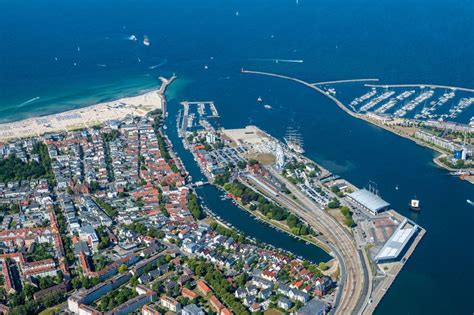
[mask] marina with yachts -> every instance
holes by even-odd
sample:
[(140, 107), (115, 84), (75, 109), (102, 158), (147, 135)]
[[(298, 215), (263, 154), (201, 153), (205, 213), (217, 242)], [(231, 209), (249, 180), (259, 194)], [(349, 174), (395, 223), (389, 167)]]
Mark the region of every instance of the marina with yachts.
[(341, 99), (347, 97), (348, 108), (356, 113), (361, 114), (373, 113), (385, 117), (386, 119), (395, 118), (400, 118), (420, 121), (435, 120), (442, 122), (449, 121), (461, 124), (468, 124), (474, 121), (470, 108), (474, 103), (474, 90), (465, 88), (431, 85), (385, 85), (365, 84), (358, 90), (362, 91), (360, 95), (351, 96), (348, 94), (354, 94), (346, 90), (347, 87), (353, 88), (355, 84), (337, 84), (336, 90), (333, 82), (331, 86), (324, 84), (319, 85), (325, 90)]
[(301, 79), (280, 74), (242, 69), (240, 73), (272, 77), (293, 81), (324, 95), (346, 113), (355, 118), (361, 119), (400, 136), (411, 140), (421, 145), (432, 149), (440, 153), (432, 160), (438, 165), (461, 179), (474, 183), (474, 117), (470, 108), (474, 101), (474, 89), (460, 87), (430, 84), (375, 84), (380, 80), (376, 78), (360, 79), (350, 79), (310, 83)]

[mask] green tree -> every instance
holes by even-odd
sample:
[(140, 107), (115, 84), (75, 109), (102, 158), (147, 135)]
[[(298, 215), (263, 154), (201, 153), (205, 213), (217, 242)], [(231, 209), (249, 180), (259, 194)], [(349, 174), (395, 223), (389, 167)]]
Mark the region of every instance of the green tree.
[(249, 165), (253, 166), (259, 163), (258, 162), (256, 159), (250, 159), (248, 162)]
[(89, 187), (91, 192), (94, 193), (99, 190), (100, 186), (96, 181), (93, 181), (89, 183)]
[(124, 264), (123, 264), (119, 266), (118, 271), (119, 273), (123, 273), (127, 271), (128, 269), (128, 267)]
[(324, 271), (328, 269), (328, 267), (326, 263), (324, 262), (320, 262), (319, 265), (319, 269)]
[(348, 215), (350, 211), (349, 207), (345, 206), (342, 206), (340, 209), (341, 213), (345, 216), (347, 216)]
[(24, 162), (13, 154), (8, 156), (6, 159), (0, 159), (0, 182), (4, 182), (33, 179), (42, 178), (46, 178), (51, 183), (54, 179), (54, 175), (52, 171), (51, 162), (47, 147), (44, 143), (36, 143), (33, 147), (32, 153), (38, 155), (38, 161)]
[(345, 224), (350, 227), (354, 226), (355, 224), (354, 219), (353, 221), (352, 217), (348, 217), (350, 218), (345, 218)]
[(237, 162), (237, 167), (241, 169), (245, 169), (247, 165), (246, 161), (242, 160), (241, 160)]
[(337, 198), (333, 198), (328, 204), (328, 208), (333, 209), (339, 208), (340, 207), (340, 203), (338, 199)]
[(188, 200), (188, 208), (194, 218), (197, 220), (203, 219), (205, 216), (205, 215), (198, 201), (197, 197), (194, 193), (190, 193)]
[(104, 249), (110, 246), (110, 239), (109, 234), (106, 227), (102, 226), (99, 226), (96, 230), (97, 233), (99, 238), (99, 243), (98, 248), (100, 249)]
[(135, 202), (136, 206), (141, 207), (143, 207), (144, 203), (142, 198), (140, 196)]

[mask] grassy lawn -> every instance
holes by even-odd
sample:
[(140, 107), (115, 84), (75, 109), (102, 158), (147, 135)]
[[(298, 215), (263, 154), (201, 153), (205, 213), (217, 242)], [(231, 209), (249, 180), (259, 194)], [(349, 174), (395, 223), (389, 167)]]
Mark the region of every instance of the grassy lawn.
[(258, 161), (260, 163), (264, 165), (268, 165), (274, 163), (275, 161), (276, 160), (274, 155), (269, 153), (256, 153), (252, 154), (247, 154), (246, 158), (250, 159), (254, 159)]
[(66, 306), (67, 302), (63, 302), (63, 303), (57, 305), (44, 310), (43, 311), (38, 314), (40, 315), (48, 315), (59, 314), (61, 308)]
[(265, 311), (264, 314), (265, 315), (282, 315), (283, 313), (278, 310), (274, 309), (269, 309)]

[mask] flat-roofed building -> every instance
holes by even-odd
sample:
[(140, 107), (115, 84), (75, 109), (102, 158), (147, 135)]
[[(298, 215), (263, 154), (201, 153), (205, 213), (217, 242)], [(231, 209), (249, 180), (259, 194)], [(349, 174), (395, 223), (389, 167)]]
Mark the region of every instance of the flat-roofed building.
[(346, 196), (352, 201), (366, 210), (375, 215), (384, 210), (388, 209), (390, 206), (390, 204), (377, 195), (373, 193), (366, 189), (361, 189), (350, 194)]
[(405, 219), (397, 228), (390, 238), (387, 241), (382, 248), (375, 257), (374, 260), (377, 262), (384, 262), (393, 261), (399, 258), (400, 255), (403, 251), (406, 246), (419, 229), (418, 225), (415, 224)]

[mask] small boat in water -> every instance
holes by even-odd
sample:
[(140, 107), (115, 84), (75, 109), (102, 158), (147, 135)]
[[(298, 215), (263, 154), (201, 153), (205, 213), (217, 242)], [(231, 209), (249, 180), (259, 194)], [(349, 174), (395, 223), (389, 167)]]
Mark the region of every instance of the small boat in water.
[(260, 96), (257, 98), (257, 102), (261, 103), (263, 101), (261, 97)]
[(150, 44), (149, 37), (146, 35), (144, 35), (143, 44), (146, 46), (150, 46)]
[(469, 199), (467, 199), (466, 202), (472, 206), (474, 206), (474, 202)]
[(416, 211), (421, 211), (419, 200), (418, 200), (415, 195), (415, 198), (411, 199), (409, 206), (411, 210)]
[(267, 104), (263, 106), (265, 107), (263, 108), (268, 109), (272, 109), (272, 106)]

